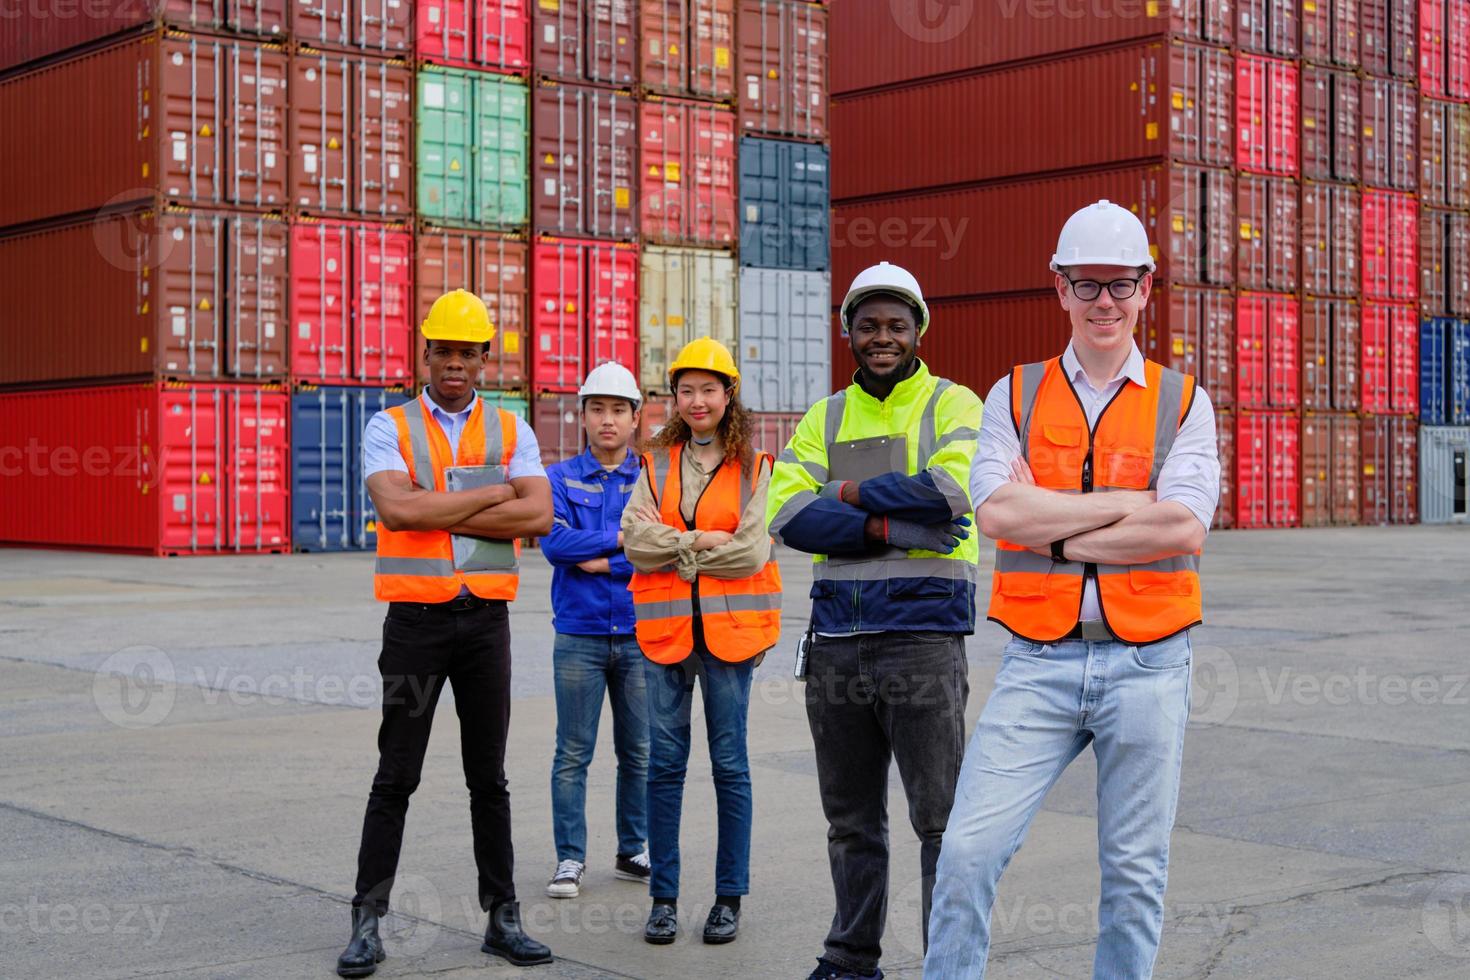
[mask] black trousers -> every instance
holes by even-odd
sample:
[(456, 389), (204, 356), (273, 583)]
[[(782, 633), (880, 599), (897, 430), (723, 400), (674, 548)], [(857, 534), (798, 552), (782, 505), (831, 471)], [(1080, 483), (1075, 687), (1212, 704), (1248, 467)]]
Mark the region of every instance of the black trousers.
[(385, 915), (398, 864), (409, 798), (418, 787), (436, 705), (446, 680), (453, 686), (455, 706), (460, 722), (463, 767), (470, 797), (473, 845), (478, 874), (479, 901), (483, 910), (515, 898), (509, 798), (504, 768), (511, 699), (511, 662), (507, 602), (494, 600), (456, 611), (446, 604), (391, 603), (384, 623), (382, 651), (378, 663), (384, 684), (382, 718), (378, 736), (379, 762), (364, 817), (354, 907), (370, 904)]
[(908, 804), (908, 817), (920, 842), (919, 886), (926, 947), (931, 898), (941, 841), (955, 794), (965, 742), (964, 712), (969, 690), (963, 634), (888, 632), (844, 637), (815, 637), (809, 657), (806, 691), (807, 716), (814, 741), (819, 787), (828, 828), (828, 851), (836, 908), (823, 956), (842, 967), (866, 974), (879, 965), (889, 892), (889, 855), (887, 793), (890, 761), (896, 761)]

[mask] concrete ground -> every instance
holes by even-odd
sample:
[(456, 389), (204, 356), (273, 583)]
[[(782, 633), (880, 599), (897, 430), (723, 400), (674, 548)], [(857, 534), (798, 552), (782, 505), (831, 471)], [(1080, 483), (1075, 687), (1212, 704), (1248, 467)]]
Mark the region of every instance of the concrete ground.
[[(374, 763), (380, 611), (371, 598), (369, 555), (160, 559), (8, 550), (0, 575), (0, 977), (328, 977), (347, 935), (358, 831)], [(1196, 631), (1195, 699), (1173, 847), (1165, 936), (1156, 976), (1170, 978), (1462, 978), (1470, 975), (1470, 608), (1470, 530), (1417, 527), (1213, 534), (1205, 564), (1209, 625)], [(685, 807), (684, 933), (673, 947), (651, 948), (640, 939), (648, 901), (638, 885), (613, 880), (611, 726), (605, 723), (589, 786), (590, 871), (580, 900), (546, 900), (542, 887), (553, 866), (548, 780), (555, 719), (551, 692), (548, 569), (528, 551), (522, 598), (515, 606), (515, 702), (510, 763), (519, 887), (528, 924), (557, 953), (557, 964), (521, 973), (483, 955), (455, 713), (441, 704), (422, 787), (414, 798), (381, 976), (654, 977), (804, 977), (818, 952), (833, 907), (809, 734), (789, 670), (811, 575), (799, 555), (782, 556), (788, 584), (787, 637), (760, 669), (749, 727), (756, 807), (752, 880), (738, 943), (714, 949), (696, 940), (712, 889), (714, 810), (707, 754), (696, 740)], [(1091, 964), (1097, 890), (1094, 771), (1087, 753), (1059, 781), (1004, 880), (994, 918), (993, 978), (1087, 977)], [(917, 850), (895, 777), (890, 805), (894, 853), (885, 967), (891, 977), (918, 977)], [(970, 642), (972, 725), (991, 688), (1003, 637), (988, 623)]]

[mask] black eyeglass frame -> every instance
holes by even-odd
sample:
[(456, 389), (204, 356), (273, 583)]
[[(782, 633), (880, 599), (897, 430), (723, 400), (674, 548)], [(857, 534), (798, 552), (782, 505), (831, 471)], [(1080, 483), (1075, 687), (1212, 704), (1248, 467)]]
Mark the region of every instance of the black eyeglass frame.
[[(1105, 288), (1114, 300), (1125, 300), (1132, 297), (1136, 292), (1143, 279), (1149, 273), (1145, 273), (1136, 277), (1128, 277), (1112, 280), (1105, 283), (1097, 280), (1085, 279), (1074, 280), (1064, 275), (1075, 297), (1084, 302), (1090, 302), (1096, 300)], [(1085, 284), (1097, 287), (1097, 291), (1090, 296), (1084, 295), (1078, 290), (1078, 286)], [(1121, 295), (1113, 288), (1120, 284), (1128, 284), (1129, 288)]]

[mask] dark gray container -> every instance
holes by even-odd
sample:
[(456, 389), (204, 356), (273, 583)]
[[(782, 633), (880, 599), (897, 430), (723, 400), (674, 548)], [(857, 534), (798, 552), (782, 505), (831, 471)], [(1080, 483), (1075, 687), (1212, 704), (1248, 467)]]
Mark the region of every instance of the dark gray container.
[(830, 188), (829, 151), (827, 146), (748, 137), (740, 143), (740, 261), (743, 266), (821, 271), (830, 269)]

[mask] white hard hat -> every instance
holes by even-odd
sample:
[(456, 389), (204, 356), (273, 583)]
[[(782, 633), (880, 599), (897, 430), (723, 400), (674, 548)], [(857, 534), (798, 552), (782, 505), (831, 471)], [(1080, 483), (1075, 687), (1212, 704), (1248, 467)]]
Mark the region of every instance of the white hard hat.
[(641, 394), (636, 380), (631, 372), (623, 366), (614, 362), (606, 362), (595, 367), (587, 376), (579, 391), (579, 401), (596, 396), (604, 396), (621, 398), (631, 401), (635, 409), (641, 404)]
[(1087, 265), (1102, 265), (1134, 268), (1145, 267), (1152, 273), (1156, 268), (1149, 245), (1147, 233), (1141, 221), (1129, 210), (1104, 199), (1075, 212), (1066, 222), (1060, 233), (1056, 252), (1049, 266), (1055, 272), (1064, 267)]
[(885, 261), (864, 270), (854, 279), (841, 307), (841, 321), (845, 336), (850, 328), (849, 317), (851, 309), (863, 298), (876, 293), (886, 293), (896, 295), (918, 308), (920, 321), (917, 325), (919, 336), (923, 336), (929, 324), (930, 314), (917, 281), (911, 273), (901, 267), (889, 263)]

